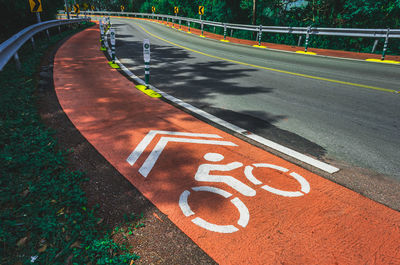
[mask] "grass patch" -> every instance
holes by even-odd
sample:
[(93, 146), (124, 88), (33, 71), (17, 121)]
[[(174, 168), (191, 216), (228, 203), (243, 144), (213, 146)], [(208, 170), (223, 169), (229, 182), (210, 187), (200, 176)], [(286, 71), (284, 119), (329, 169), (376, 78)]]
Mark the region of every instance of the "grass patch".
[[(80, 27), (52, 36), (50, 40), (36, 40), (36, 48), (33, 53), (31, 46), (27, 45), (18, 52), (22, 63), (22, 71), (17, 71), (14, 63), (9, 63), (0, 74), (0, 230), (0, 264), (128, 264), (139, 258), (119, 239), (117, 244), (112, 237), (121, 231), (107, 231), (95, 213), (95, 209), (88, 209), (86, 196), (80, 186), (86, 179), (84, 173), (69, 170), (65, 151), (60, 151), (51, 131), (42, 123), (36, 105), (35, 91), (36, 87), (36, 76), (42, 57), (48, 48), (53, 46), (66, 37), (83, 29)], [(134, 223), (123, 227), (128, 227), (128, 235), (141, 224), (136, 218), (128, 217), (125, 223)], [(92, 25), (84, 23), (84, 28)]]

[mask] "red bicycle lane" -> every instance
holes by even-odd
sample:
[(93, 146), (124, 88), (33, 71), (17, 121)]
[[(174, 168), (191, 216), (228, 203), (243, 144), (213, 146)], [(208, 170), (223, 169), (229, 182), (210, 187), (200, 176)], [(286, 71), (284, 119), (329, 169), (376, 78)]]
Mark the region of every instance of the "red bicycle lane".
[(99, 33), (97, 29), (91, 28), (72, 37), (57, 51), (54, 64), (54, 82), (57, 95), (62, 108), (79, 131), (104, 157), (197, 244), (216, 261), (221, 264), (400, 264), (400, 213), (372, 201), (358, 194), (271, 154), (197, 119), (157, 98), (151, 98), (136, 89), (134, 84), (115, 70), (110, 68), (106, 59), (99, 48)]

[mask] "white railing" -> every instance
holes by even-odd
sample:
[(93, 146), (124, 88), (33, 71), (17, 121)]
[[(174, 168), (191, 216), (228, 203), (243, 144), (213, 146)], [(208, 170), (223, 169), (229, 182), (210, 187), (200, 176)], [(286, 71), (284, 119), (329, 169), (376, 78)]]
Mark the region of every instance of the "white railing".
[(14, 57), (17, 64), (17, 68), (20, 68), (20, 63), (18, 53), (18, 51), (30, 38), (34, 47), (34, 35), (42, 31), (46, 30), (47, 35), (49, 36), (48, 29), (54, 27), (75, 23), (78, 23), (86, 21), (90, 21), (90, 18), (83, 18), (81, 19), (59, 20), (54, 20), (38, 23), (30, 26), (24, 29), (17, 33), (7, 40), (0, 44), (0, 71), (3, 70), (4, 66), (8, 63), (11, 58)]

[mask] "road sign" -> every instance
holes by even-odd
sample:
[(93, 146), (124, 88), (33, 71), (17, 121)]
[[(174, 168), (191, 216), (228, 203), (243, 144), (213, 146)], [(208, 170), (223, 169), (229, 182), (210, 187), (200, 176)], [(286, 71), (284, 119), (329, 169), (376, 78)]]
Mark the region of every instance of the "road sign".
[(91, 5), (91, 10), (94, 11), (95, 9), (94, 5)]
[(82, 4), (82, 9), (86, 11), (89, 7), (87, 3), (83, 3), (85, 4)]
[(120, 6), (122, 13), (124, 10), (126, 8), (122, 5)]
[(204, 15), (204, 6), (199, 6), (199, 15)]
[(29, 0), (30, 5), (31, 9), (31, 12), (42, 12), (42, 9), (41, 0)]
[(179, 13), (179, 7), (176, 7), (175, 5), (174, 9), (174, 13), (177, 14)]
[(156, 10), (154, 6), (152, 6), (152, 13), (155, 13)]
[(144, 61), (146, 62), (150, 62), (150, 43), (149, 39), (144, 39), (143, 44), (143, 49)]
[(77, 15), (78, 14), (80, 13), (80, 9), (79, 4), (74, 4), (73, 8), (74, 6), (74, 11)]

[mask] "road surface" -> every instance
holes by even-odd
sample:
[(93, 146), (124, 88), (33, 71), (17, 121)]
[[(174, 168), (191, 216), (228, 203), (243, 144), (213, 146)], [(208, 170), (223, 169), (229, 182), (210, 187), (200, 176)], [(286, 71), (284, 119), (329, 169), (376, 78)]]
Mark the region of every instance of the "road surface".
[(300, 152), (320, 158), (342, 161), (386, 175), (396, 180), (400, 181), (400, 94), (380, 89), (400, 90), (400, 66), (334, 58), (304, 55), (270, 50), (206, 39), (158, 24), (142, 20), (122, 19), (112, 19), (117, 35), (117, 56), (121, 62), (139, 76), (143, 77), (144, 72), (142, 40), (149, 37), (151, 44), (151, 84), (175, 97), (259, 135)]

